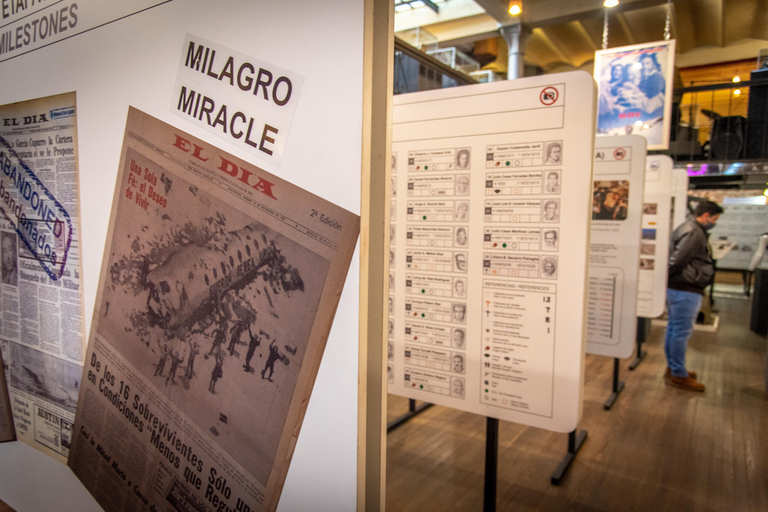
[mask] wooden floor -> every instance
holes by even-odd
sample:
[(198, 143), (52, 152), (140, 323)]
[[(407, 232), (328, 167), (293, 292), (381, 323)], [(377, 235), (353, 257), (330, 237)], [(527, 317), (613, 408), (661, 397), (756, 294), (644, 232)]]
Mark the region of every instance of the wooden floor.
[[(567, 436), (500, 421), (497, 511), (692, 511), (768, 512), (768, 397), (765, 390), (766, 339), (749, 332), (749, 300), (716, 298), (722, 321), (717, 333), (695, 332), (687, 352), (687, 368), (697, 371), (707, 390), (702, 394), (666, 386), (662, 375), (666, 365), (663, 349), (664, 327), (653, 327), (646, 345), (648, 355), (635, 371), (627, 371), (629, 360), (621, 361), (621, 377), (627, 386), (610, 412), (602, 407), (610, 392), (613, 359), (587, 355), (584, 410), (580, 428), (588, 430), (588, 438), (561, 486), (551, 486), (550, 477), (567, 450)], [(483, 505), (485, 418), (435, 405), (388, 435), (387, 472), (387, 509), (391, 511), (480, 511)], [(407, 411), (408, 400), (389, 395), (388, 414), (390, 420)]]

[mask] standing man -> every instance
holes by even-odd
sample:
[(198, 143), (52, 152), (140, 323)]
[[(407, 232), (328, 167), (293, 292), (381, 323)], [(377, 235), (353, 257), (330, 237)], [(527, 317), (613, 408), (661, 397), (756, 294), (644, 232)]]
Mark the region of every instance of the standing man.
[(705, 391), (705, 386), (696, 380), (696, 373), (686, 371), (685, 360), (687, 344), (693, 330), (693, 326), (701, 306), (704, 290), (713, 281), (714, 271), (714, 264), (707, 247), (708, 236), (707, 231), (714, 227), (723, 209), (713, 201), (704, 201), (696, 206), (693, 216), (674, 230), (670, 242), (670, 250), (667, 298), (668, 321), (665, 342), (665, 349), (668, 365), (665, 376), (670, 384), (693, 391)]

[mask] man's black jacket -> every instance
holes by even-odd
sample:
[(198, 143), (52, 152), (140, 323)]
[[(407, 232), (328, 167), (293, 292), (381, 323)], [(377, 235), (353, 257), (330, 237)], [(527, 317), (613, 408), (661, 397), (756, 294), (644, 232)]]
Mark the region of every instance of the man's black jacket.
[(714, 264), (707, 247), (708, 236), (704, 228), (694, 219), (689, 219), (674, 230), (670, 242), (669, 268), (668, 279), (668, 287), (677, 290), (686, 291), (703, 294), (705, 289), (712, 281), (714, 273)]

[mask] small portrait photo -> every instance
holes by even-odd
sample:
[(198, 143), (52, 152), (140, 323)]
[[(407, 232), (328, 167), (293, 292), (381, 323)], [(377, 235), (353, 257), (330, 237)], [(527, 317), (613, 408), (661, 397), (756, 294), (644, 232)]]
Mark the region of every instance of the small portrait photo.
[(389, 292), (391, 293), (395, 291), (395, 273), (391, 272), (390, 271), (389, 278)]
[(452, 303), (452, 321), (456, 323), (464, 324), (466, 321), (466, 304), (462, 303)]
[(451, 396), (463, 399), (465, 394), (465, 387), (463, 378), (453, 377), (451, 384)]
[(387, 359), (389, 360), (393, 360), (394, 358), (394, 342), (390, 340), (389, 342), (388, 340), (388, 350)]
[(656, 240), (656, 229), (651, 228), (649, 229), (646, 228), (642, 229), (641, 239), (644, 240)]
[(454, 278), (453, 289), (453, 297), (462, 298), (466, 297), (466, 278)]
[(655, 266), (655, 261), (654, 259), (644, 258), (640, 258), (640, 270), (654, 270)]
[(390, 222), (394, 222), (396, 218), (396, 203), (395, 201), (391, 201), (390, 208)]
[(656, 215), (658, 210), (658, 204), (656, 203), (644, 203), (643, 206), (643, 214), (648, 215)]
[(397, 168), (397, 153), (392, 151), (391, 156), (391, 172), (396, 172)]
[(16, 233), (15, 232), (0, 232), (0, 258), (2, 277), (2, 283), (7, 285), (18, 286), (18, 268), (17, 264), (18, 258), (18, 250), (17, 237)]
[(389, 241), (390, 245), (394, 245), (395, 244), (396, 236), (396, 229), (394, 224), (390, 224)]
[(593, 181), (593, 197), (592, 220), (626, 220), (628, 211), (629, 186), (629, 182), (625, 180), (619, 181)]
[(561, 171), (557, 170), (558, 171), (544, 171), (544, 194), (561, 194), (561, 184), (560, 175)]
[(454, 352), (452, 355), (451, 364), (451, 368), (453, 373), (464, 374), (465, 372), (465, 358), (464, 354)]
[(467, 229), (469, 228), (463, 227), (456, 227), (455, 230), (455, 234), (454, 238), (455, 246), (460, 247), (466, 247), (468, 243), (468, 236)]
[(456, 196), (465, 196), (469, 195), (469, 186), (470, 178), (469, 174), (458, 174), (455, 179), (454, 191)]
[(547, 256), (542, 259), (541, 268), (541, 274), (542, 278), (547, 279), (557, 279), (557, 256)]
[(393, 338), (394, 336), (394, 321), (392, 318), (388, 319), (388, 338)]
[(545, 160), (544, 165), (562, 165), (562, 146), (561, 142), (557, 141), (558, 142), (550, 142), (546, 144)]
[(394, 314), (394, 297), (390, 296), (388, 298), (388, 313), (390, 314)]
[(395, 250), (394, 248), (390, 248), (389, 253), (389, 263), (390, 267), (393, 267), (395, 263)]
[(460, 349), (464, 349), (466, 346), (466, 342), (465, 338), (466, 336), (464, 328), (454, 328), (452, 336), (452, 341), (453, 347)]
[(389, 364), (387, 366), (387, 382), (390, 384), (394, 384), (394, 369), (393, 365)]
[(644, 243), (640, 244), (640, 254), (643, 255), (651, 256), (655, 255), (656, 250), (656, 246), (655, 244), (647, 243)]
[(456, 156), (456, 169), (469, 169), (470, 159), (470, 148), (462, 148), (457, 151)]
[(468, 201), (456, 201), (454, 209), (454, 220), (461, 222), (468, 222)]
[(454, 272), (458, 272), (465, 273), (467, 272), (467, 252), (458, 252), (454, 254)]
[(551, 199), (543, 202), (542, 207), (542, 222), (559, 222), (560, 212), (559, 208), (560, 204), (560, 199)]
[(552, 228), (554, 229), (543, 229), (543, 239), (542, 250), (550, 252), (558, 251), (559, 241), (559, 229)]
[(395, 176), (391, 177), (391, 198), (395, 198), (397, 194), (397, 181)]

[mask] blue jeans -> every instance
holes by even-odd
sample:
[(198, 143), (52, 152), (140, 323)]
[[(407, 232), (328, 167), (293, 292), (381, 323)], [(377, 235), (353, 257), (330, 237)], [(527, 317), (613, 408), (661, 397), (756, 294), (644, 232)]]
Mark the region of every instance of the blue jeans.
[(702, 295), (693, 292), (681, 291), (667, 288), (667, 301), (668, 321), (665, 342), (665, 353), (672, 376), (679, 377), (687, 377), (688, 373), (685, 366), (685, 360), (687, 344), (692, 333), (694, 324), (702, 303)]

